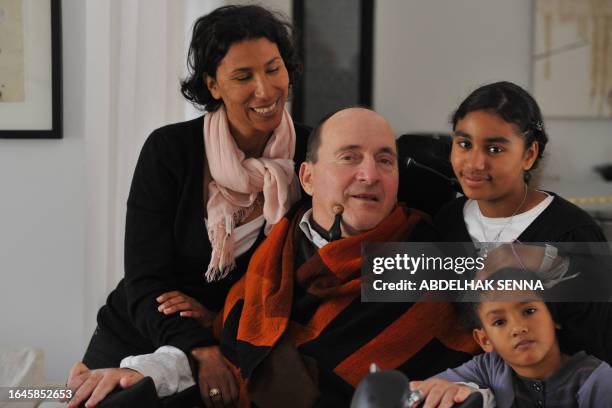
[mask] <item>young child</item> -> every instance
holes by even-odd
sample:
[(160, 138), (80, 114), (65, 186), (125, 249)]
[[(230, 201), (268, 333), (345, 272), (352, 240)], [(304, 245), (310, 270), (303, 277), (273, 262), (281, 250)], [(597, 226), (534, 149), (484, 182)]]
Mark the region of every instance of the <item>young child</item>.
[[(430, 406), (446, 406), (463, 401), (471, 391), (455, 383), (461, 383), (491, 389), (498, 407), (612, 407), (612, 368), (606, 363), (582, 351), (570, 356), (561, 353), (556, 335), (557, 325), (546, 304), (538, 294), (530, 291), (513, 291), (504, 293), (482, 292), (479, 303), (470, 304), (473, 335), (477, 342), (486, 353), (477, 356), (459, 367), (447, 370), (426, 381), (411, 383), (411, 388), (420, 390)], [(502, 270), (493, 275), (492, 279), (505, 279), (510, 275), (516, 277), (517, 270)]]

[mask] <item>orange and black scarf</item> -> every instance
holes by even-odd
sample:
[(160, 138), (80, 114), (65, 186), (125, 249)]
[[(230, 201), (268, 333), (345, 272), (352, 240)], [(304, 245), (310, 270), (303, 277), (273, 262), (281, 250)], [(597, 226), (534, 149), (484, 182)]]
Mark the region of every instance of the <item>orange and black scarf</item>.
[(252, 256), (247, 273), (233, 287), (226, 300), (220, 337), (223, 352), (240, 373), (242, 386), (241, 398), (253, 401), (259, 406), (279, 406), (290, 402), (292, 407), (309, 406), (330, 392), (350, 395), (353, 389), (368, 372), (369, 365), (374, 362), (383, 369), (400, 368), (412, 379), (422, 379), (467, 360), (476, 349), (471, 337), (458, 329), (452, 307), (446, 303), (360, 303), (361, 265), (361, 242), (419, 241), (413, 233), (417, 224), (425, 222), (419, 213), (398, 205), (393, 212), (374, 229), (359, 235), (330, 242), (296, 266), (295, 257), (306, 239), (298, 225), (306, 209), (302, 208), (282, 219)]

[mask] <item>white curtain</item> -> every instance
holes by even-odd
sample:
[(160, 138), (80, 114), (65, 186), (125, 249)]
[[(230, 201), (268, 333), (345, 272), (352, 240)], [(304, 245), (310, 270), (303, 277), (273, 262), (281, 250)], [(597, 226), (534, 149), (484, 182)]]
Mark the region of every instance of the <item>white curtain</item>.
[(86, 8), (86, 49), (85, 78), (86, 144), (85, 166), (87, 173), (88, 206), (87, 213), (85, 283), (85, 339), (89, 337), (95, 325), (95, 314), (109, 293), (123, 276), (123, 250), (126, 204), (133, 172), (141, 147), (152, 130), (165, 124), (184, 120), (186, 107), (179, 90), (179, 80), (185, 76), (186, 46), (186, 35), (192, 22), (186, 20), (187, 2), (164, 0), (88, 0)]
[(85, 31), (86, 56), (85, 67), (85, 131), (86, 149), (84, 167), (87, 174), (87, 206), (85, 274), (84, 340), (88, 341), (95, 326), (96, 312), (105, 301), (106, 297), (124, 275), (123, 260), (126, 203), (134, 168), (141, 148), (147, 136), (155, 129), (163, 125), (188, 119), (201, 114), (181, 97), (179, 81), (186, 75), (186, 57), (193, 24), (196, 18), (230, 2), (218, 0), (86, 0)]
[(184, 104), (179, 91), (179, 79), (183, 76), (184, 58), (184, 39), (183, 35), (184, 15), (181, 2), (161, 0), (120, 0), (112, 2), (114, 30), (111, 35), (114, 46), (111, 50), (111, 88), (115, 92), (111, 101), (111, 114), (115, 125), (110, 134), (111, 148), (111, 194), (110, 210), (112, 214), (111, 225), (113, 244), (111, 248), (110, 283), (113, 287), (123, 276), (123, 244), (126, 202), (134, 167), (144, 140), (154, 129), (166, 124), (182, 120)]

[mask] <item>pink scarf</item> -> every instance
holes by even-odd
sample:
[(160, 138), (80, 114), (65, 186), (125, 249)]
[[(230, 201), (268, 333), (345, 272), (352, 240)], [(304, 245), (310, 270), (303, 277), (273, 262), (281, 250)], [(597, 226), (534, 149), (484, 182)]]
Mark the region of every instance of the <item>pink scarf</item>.
[(296, 138), (292, 120), (289, 114), (285, 109), (280, 124), (271, 135), (265, 147), (262, 157), (245, 159), (245, 155), (238, 147), (230, 132), (225, 109), (223, 105), (217, 111), (204, 115), (204, 138), (206, 157), (212, 180), (209, 184), (207, 208), (208, 219), (207, 226), (208, 234), (212, 247), (211, 259), (205, 275), (208, 282), (221, 279), (227, 275), (235, 266), (233, 230), (239, 222), (251, 212), (259, 193), (263, 191), (264, 200), (263, 211), (267, 229), (280, 220), (292, 204), (300, 198), (299, 184), (294, 171), (294, 158)]

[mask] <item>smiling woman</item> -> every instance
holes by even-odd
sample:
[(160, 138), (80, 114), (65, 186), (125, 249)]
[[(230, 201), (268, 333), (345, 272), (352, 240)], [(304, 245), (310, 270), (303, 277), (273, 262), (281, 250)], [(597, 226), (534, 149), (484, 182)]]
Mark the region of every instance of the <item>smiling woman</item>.
[(163, 406), (226, 405), (237, 399), (235, 380), (212, 334), (210, 323), (223, 304), (229, 288), (243, 275), (252, 252), (268, 231), (301, 195), (295, 170), (304, 159), (308, 129), (294, 124), (285, 107), (291, 84), (299, 70), (290, 27), (281, 17), (259, 6), (226, 6), (200, 18), (195, 23), (188, 57), (189, 75), (181, 84), (182, 94), (196, 106), (207, 111), (206, 115), (191, 121), (169, 125), (154, 131), (144, 145), (136, 167), (128, 200), (125, 247), (125, 276), (98, 314), (98, 324), (82, 362), (73, 366), (67, 384), (76, 393), (69, 406), (77, 406), (86, 400), (88, 407), (94, 406), (116, 388), (113, 403), (124, 394), (129, 400), (124, 406), (144, 406), (144, 400), (122, 390), (148, 376), (152, 378), (156, 394), (152, 398), (164, 397)]
[(265, 38), (247, 40), (233, 45), (219, 65), (216, 76), (207, 75), (206, 80), (208, 88), (215, 99), (222, 100), (227, 113), (230, 130), (238, 145), (243, 151), (251, 153), (260, 153), (249, 151), (259, 146), (249, 146), (255, 141), (265, 140), (268, 135), (280, 124), (288, 94), (289, 75), (278, 50), (278, 46)]

